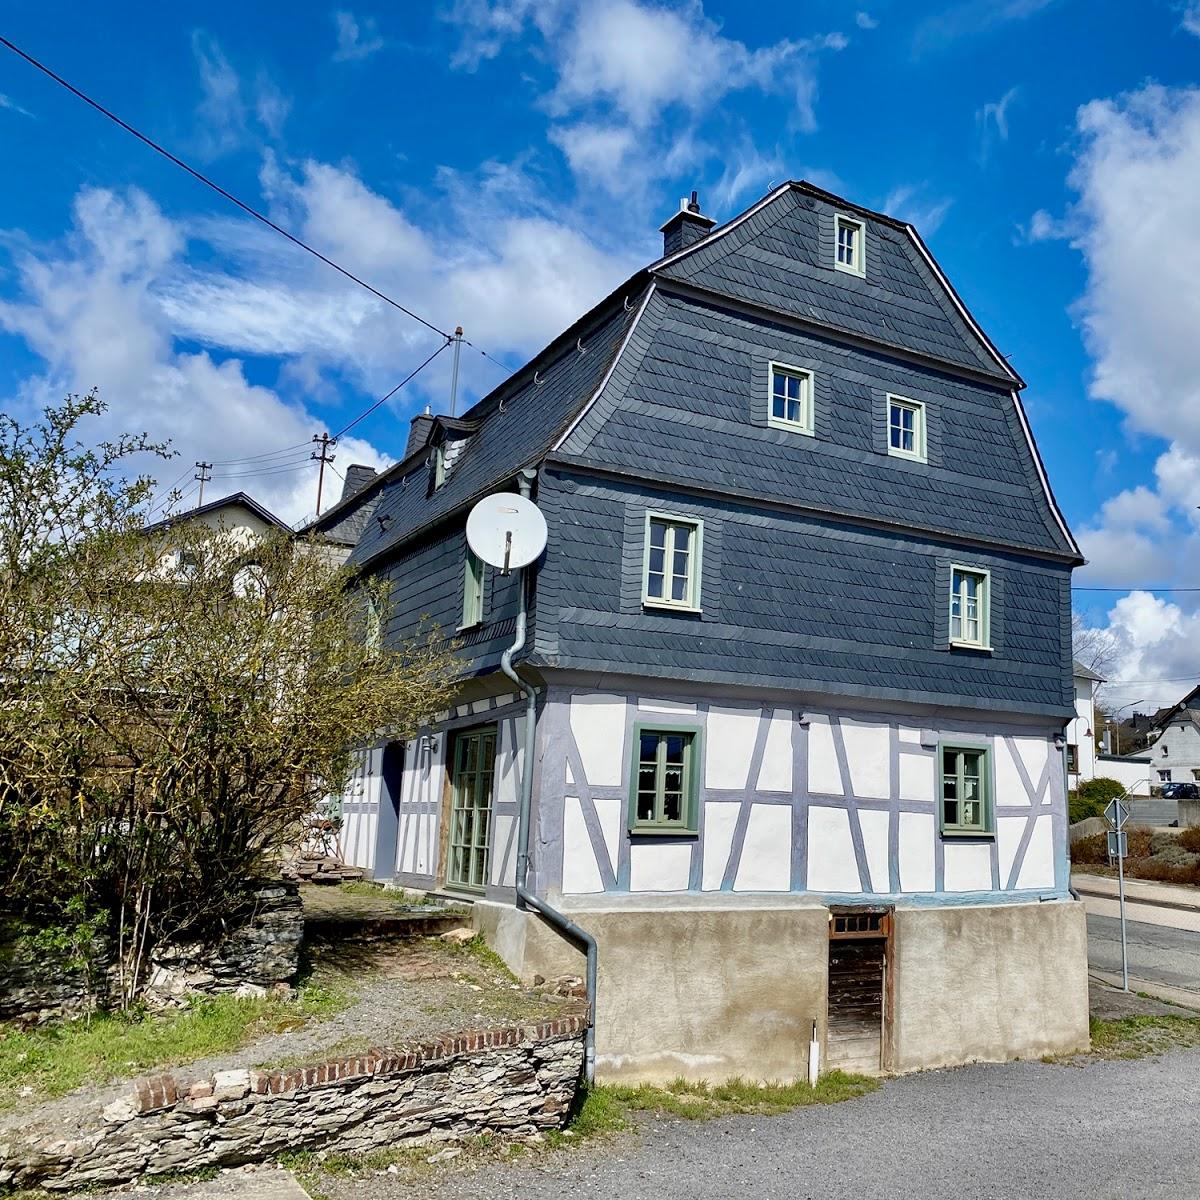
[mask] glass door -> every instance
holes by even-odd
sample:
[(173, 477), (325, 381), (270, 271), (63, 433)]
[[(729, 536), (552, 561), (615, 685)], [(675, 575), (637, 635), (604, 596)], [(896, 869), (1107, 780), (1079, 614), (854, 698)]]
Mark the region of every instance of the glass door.
[(458, 733), (454, 736), (451, 777), (450, 820), (446, 877), (448, 885), (483, 891), (488, 879), (488, 847), (497, 732), (495, 725)]

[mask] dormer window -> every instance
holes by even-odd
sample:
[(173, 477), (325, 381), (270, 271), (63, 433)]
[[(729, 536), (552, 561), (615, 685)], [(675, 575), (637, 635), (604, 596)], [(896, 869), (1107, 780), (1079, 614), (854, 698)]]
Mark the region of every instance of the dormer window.
[(863, 222), (838, 213), (835, 217), (835, 269), (861, 276), (865, 276), (865, 226)]
[(434, 452), (433, 473), (433, 485), (435, 491), (444, 484), (447, 472), (446, 451), (445, 443), (437, 445)]

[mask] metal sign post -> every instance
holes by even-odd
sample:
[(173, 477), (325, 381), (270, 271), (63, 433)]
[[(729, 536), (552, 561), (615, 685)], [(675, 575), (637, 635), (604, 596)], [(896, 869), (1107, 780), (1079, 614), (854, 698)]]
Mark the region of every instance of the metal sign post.
[(1122, 991), (1129, 992), (1129, 982), (1126, 927), (1126, 915), (1123, 861), (1128, 849), (1127, 833), (1123, 830), (1129, 816), (1129, 806), (1118, 799), (1112, 799), (1105, 810), (1105, 816), (1113, 827), (1107, 836), (1109, 857), (1116, 857), (1118, 866), (1119, 898), (1122, 966)]

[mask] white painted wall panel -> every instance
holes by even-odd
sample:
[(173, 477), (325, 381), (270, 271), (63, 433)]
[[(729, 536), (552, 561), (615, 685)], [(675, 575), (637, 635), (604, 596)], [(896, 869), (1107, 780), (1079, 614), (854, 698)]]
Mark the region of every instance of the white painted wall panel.
[(489, 866), (491, 884), (499, 886), (513, 886), (515, 882), (515, 865), (516, 853), (515, 842), (517, 821), (515, 817), (502, 815), (495, 815), (492, 821), (492, 835), (493, 839)]
[(1037, 818), (1017, 882), (1018, 889), (1052, 889), (1055, 882), (1052, 818), (1049, 814)]
[(840, 723), (847, 754), (847, 760), (853, 794), (862, 798), (885, 799), (890, 796), (890, 747), (889, 727), (885, 724), (864, 722), (843, 718)]
[(616, 873), (623, 818), (626, 812), (626, 803), (623, 798), (611, 797), (596, 797), (593, 801), (602, 830), (611, 868)]
[(597, 893), (603, 890), (602, 877), (591, 846), (579, 798), (568, 796), (565, 801), (562, 882), (563, 892), (569, 894)]
[(787, 709), (775, 709), (771, 716), (757, 783), (758, 790), (791, 793), (793, 788), (793, 754), (792, 743), (793, 713)]
[(1002, 888), (1006, 888), (1018, 847), (1027, 823), (1026, 817), (999, 817), (997, 821), (997, 843), (1000, 883)]
[(871, 891), (884, 895), (890, 892), (889, 851), (889, 835), (891, 815), (886, 812), (860, 809), (859, 817), (871, 882)]
[[(1012, 753), (1005, 738), (995, 738), (993, 759), (996, 787), (996, 803), (1000, 805), (1029, 805), (1030, 798), (1023, 784)], [(1032, 781), (1036, 787), (1039, 776), (1033, 775)]]
[(1030, 779), (1035, 788), (1039, 783), (1046, 765), (1047, 758), (1053, 747), (1049, 739), (1043, 738), (1020, 737), (1015, 739), (1018, 750), (1029, 774)]
[(707, 722), (705, 783), (710, 789), (746, 789), (759, 718), (759, 709), (712, 707)]
[(937, 794), (935, 776), (935, 754), (925, 754), (919, 755), (901, 752), (899, 763), (899, 784), (900, 798), (905, 800), (929, 802), (932, 806)]
[(902, 744), (919, 745), (921, 738), (921, 729), (918, 727), (908, 727), (901, 724), (898, 728), (898, 736), (899, 740)]
[(702, 889), (707, 890), (719, 890), (722, 884), (740, 808), (740, 802), (716, 801), (705, 804), (702, 873)]
[(623, 696), (599, 693), (572, 696), (570, 704), (570, 724), (588, 781), (592, 786), (620, 786), (622, 771), (621, 755), (616, 748), (623, 746), (625, 731), (625, 700)]
[(861, 885), (850, 830), (848, 813), (841, 809), (814, 806), (809, 808), (808, 890), (823, 892), (861, 892)]
[(756, 804), (752, 805), (741, 857), (734, 883), (734, 891), (786, 891), (790, 889), (791, 865), (791, 809), (782, 805)]
[(635, 892), (656, 891), (684, 891), (688, 889), (692, 848), (691, 843), (677, 843), (669, 844), (647, 843), (630, 846), (630, 889)]
[(652, 698), (638, 698), (638, 710), (661, 713), (695, 714), (697, 710), (696, 704), (692, 703)]
[(991, 843), (976, 843), (964, 844), (947, 841), (944, 848), (944, 887), (947, 892), (966, 892), (991, 890)]
[(811, 792), (842, 796), (844, 792), (829, 719), (822, 715), (812, 714), (810, 720), (808, 735), (808, 787)]
[(932, 892), (935, 887), (935, 824), (933, 815), (918, 813), (900, 813), (898, 844), (900, 887), (902, 892)]

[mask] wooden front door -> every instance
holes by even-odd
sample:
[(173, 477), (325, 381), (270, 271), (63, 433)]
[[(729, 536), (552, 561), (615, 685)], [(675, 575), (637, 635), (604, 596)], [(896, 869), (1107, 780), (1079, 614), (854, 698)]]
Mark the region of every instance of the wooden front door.
[(831, 914), (829, 949), (829, 989), (826, 1068), (871, 1075), (879, 1074), (882, 1068), (886, 985), (890, 924), (890, 915), (881, 911), (835, 912)]
[(491, 804), (494, 775), (497, 730), (494, 725), (458, 732), (453, 739), (450, 774), (449, 836), (447, 841), (446, 882), (450, 886), (482, 891), (488, 880)]

